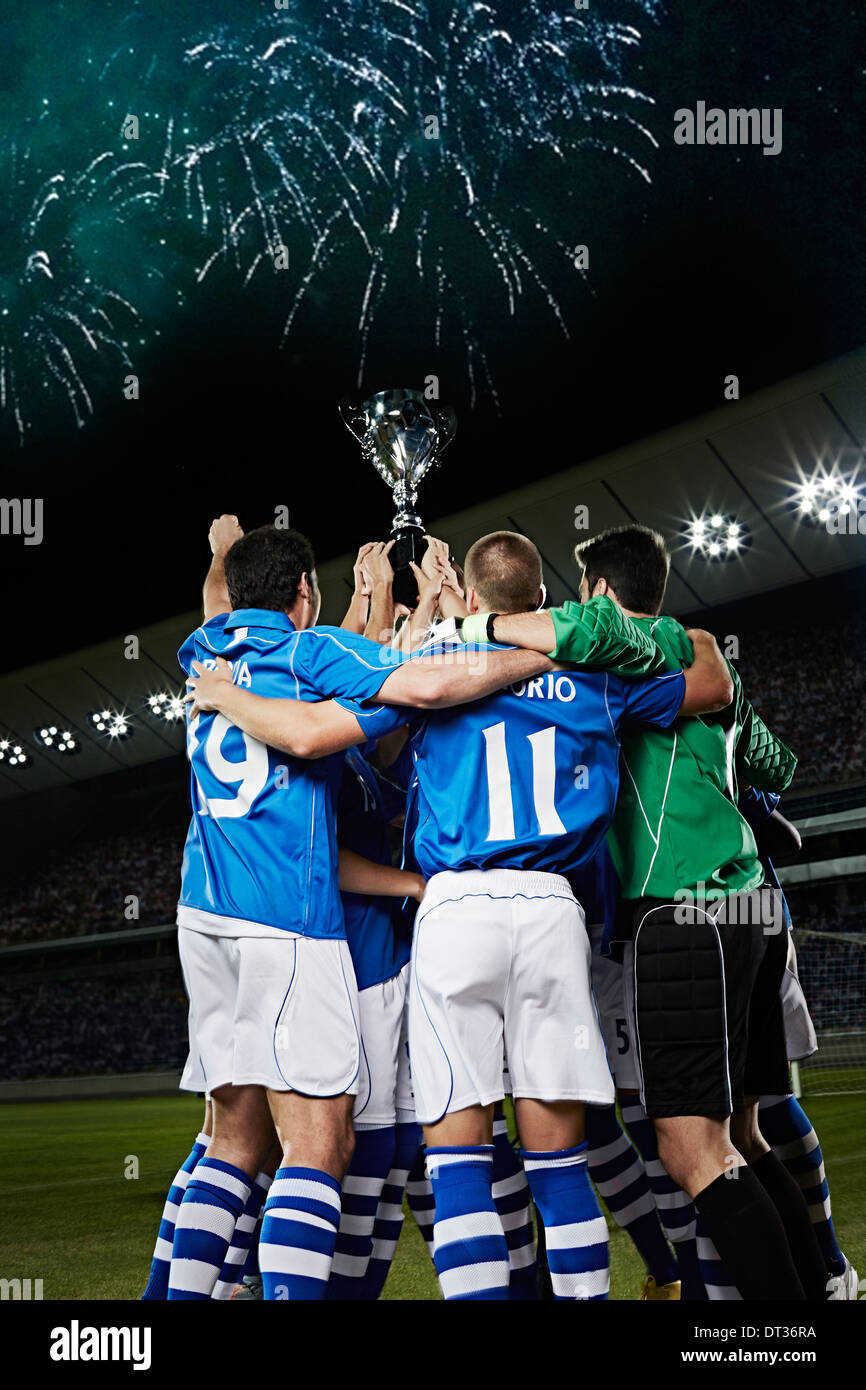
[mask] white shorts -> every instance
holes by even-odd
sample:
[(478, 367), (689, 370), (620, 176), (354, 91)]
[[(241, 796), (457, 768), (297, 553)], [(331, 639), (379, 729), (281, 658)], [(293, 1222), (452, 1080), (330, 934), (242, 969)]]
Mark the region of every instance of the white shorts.
[(633, 1020), (629, 1019), (623, 985), (623, 967), (619, 962), (601, 954), (603, 926), (597, 923), (587, 928), (591, 947), (591, 978), (609, 1065), (618, 1090), (640, 1090), (633, 1030)]
[(270, 937), (213, 935), (179, 926), (178, 936), (180, 959), (190, 1003), (189, 1015), (190, 1055), (180, 1083), (181, 1089), (212, 1092), (222, 1085), (260, 1085), (276, 1091), (295, 1091), (319, 1097), (358, 1093), (361, 1050), (357, 987), (347, 941), (302, 937), (291, 933)]
[(556, 875), (506, 870), (439, 873), (431, 878), (416, 919), (410, 988), (409, 1037), (413, 1085), (419, 1122), (431, 1124), (450, 1112), (503, 1100), (503, 1059), (506, 1052), (514, 1096), (610, 1104), (615, 1097), (590, 984), (590, 955), (583, 914), (566, 880)]
[(788, 933), (788, 953), (781, 991), (787, 1056), (789, 1061), (800, 1061), (813, 1054), (818, 1050), (817, 1040), (814, 1027), (798, 975), (796, 953), (792, 933)]
[(408, 963), (398, 975), (358, 992), (362, 1050), (358, 1095), (354, 1110), (354, 1122), (364, 1125), (385, 1126), (407, 1122), (415, 1117), (408, 1056), (407, 994), (410, 968)]

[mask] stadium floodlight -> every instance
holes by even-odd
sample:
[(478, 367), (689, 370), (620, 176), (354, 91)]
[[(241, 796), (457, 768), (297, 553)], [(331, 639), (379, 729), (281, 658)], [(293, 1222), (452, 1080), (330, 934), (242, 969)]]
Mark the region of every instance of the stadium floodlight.
[(20, 742), (10, 736), (3, 736), (0, 740), (0, 763), (4, 763), (11, 767), (24, 768), (31, 765), (32, 760)]
[(132, 736), (133, 730), (129, 717), (124, 713), (109, 709), (89, 713), (89, 717), (97, 732), (105, 735), (113, 739), (124, 739)]
[(691, 519), (683, 528), (683, 541), (693, 554), (715, 561), (732, 559), (738, 556), (750, 542), (750, 533), (744, 523), (721, 512), (714, 511)]
[(60, 730), (54, 725), (47, 725), (34, 730), (34, 741), (46, 748), (65, 754), (79, 752), (81, 747), (80, 742), (70, 730)]
[(805, 478), (793, 488), (790, 499), (792, 507), (801, 521), (823, 527), (836, 515), (847, 516), (858, 509), (859, 504), (866, 500), (854, 475), (842, 473), (835, 465), (828, 471), (824, 468), (817, 469), (811, 478)]
[(151, 714), (162, 719), (167, 722), (172, 722), (184, 719), (185, 709), (183, 701), (179, 695), (171, 692), (164, 691), (148, 696), (147, 702)]

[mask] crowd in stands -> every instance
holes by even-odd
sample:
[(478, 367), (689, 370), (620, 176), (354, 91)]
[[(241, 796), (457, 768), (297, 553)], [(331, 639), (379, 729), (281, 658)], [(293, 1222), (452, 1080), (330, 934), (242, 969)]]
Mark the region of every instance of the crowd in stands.
[(60, 851), (0, 899), (0, 945), (9, 945), (174, 922), (180, 879), (180, 868), (186, 825), (176, 824), (77, 846), (66, 852)]
[(820, 625), (796, 623), (764, 633), (745, 633), (740, 640), (740, 655), (735, 664), (748, 698), (769, 727), (798, 755), (798, 765), (792, 792), (865, 780), (866, 770), (866, 615), (841, 620), (830, 618)]
[(181, 1069), (188, 1053), (187, 1002), (179, 972), (161, 970), (126, 976), (116, 975), (67, 980), (48, 977), (43, 981), (16, 986), (12, 978), (0, 984), (0, 1054), (4, 1081), (69, 1075), (126, 1073), (158, 1069)]

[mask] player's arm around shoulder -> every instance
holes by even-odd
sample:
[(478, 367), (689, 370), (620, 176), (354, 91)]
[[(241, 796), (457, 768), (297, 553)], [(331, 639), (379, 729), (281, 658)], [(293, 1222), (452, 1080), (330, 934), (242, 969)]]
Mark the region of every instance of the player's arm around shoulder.
[(684, 669), (685, 689), (680, 715), (694, 715), (718, 711), (727, 707), (734, 697), (734, 683), (729, 667), (712, 634), (704, 630), (692, 629), (686, 633), (692, 645), (694, 658), (692, 664)]
[(191, 704), (190, 718), (204, 712), (220, 712), (235, 726), (263, 743), (299, 758), (308, 759), (326, 756), (365, 741), (367, 736), (353, 714), (333, 700), (314, 702), (260, 696), (233, 683), (231, 666), (228, 661), (218, 657), (215, 669), (209, 669), (197, 662), (192, 662), (192, 673), (187, 683), (190, 691), (184, 699)]
[[(585, 670), (604, 670), (628, 678), (637, 678), (657, 674), (665, 669), (665, 659), (654, 640), (631, 620), (618, 604), (606, 595), (599, 595), (584, 603), (568, 601), (559, 607), (544, 612), (494, 616), (485, 629), (489, 637), (546, 652), (551, 656)], [(474, 636), (480, 624), (486, 625), (490, 615), (480, 614), (467, 619), (463, 625), (464, 636)]]
[(388, 705), (411, 706), (421, 709), (445, 708), (475, 701), (509, 685), (555, 668), (550, 658), (534, 650), (486, 646), (475, 648), (454, 645), (434, 655), (415, 655), (389, 674), (376, 697)]

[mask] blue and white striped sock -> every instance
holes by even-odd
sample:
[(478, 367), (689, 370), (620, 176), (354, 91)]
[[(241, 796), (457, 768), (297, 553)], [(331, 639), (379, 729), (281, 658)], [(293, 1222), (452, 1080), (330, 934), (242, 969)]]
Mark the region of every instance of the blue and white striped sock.
[(262, 1212), (260, 1212), (243, 1267), (240, 1271), (240, 1279), (243, 1280), (249, 1277), (260, 1275), (258, 1259), (258, 1251), (262, 1222)]
[(547, 1256), (554, 1296), (558, 1300), (602, 1301), (607, 1299), (609, 1290), (609, 1252), (607, 1226), (589, 1178), (587, 1163), (587, 1146), (585, 1142), (571, 1149), (547, 1152), (523, 1151), (522, 1157), (534, 1200), (544, 1226)]
[(241, 1280), (247, 1264), (251, 1246), (257, 1234), (259, 1218), (272, 1182), (270, 1175), (260, 1171), (253, 1185), (243, 1213), (238, 1220), (233, 1237), (212, 1294), (213, 1299), (219, 1301), (230, 1300), (235, 1287)]
[(496, 1116), (493, 1123), (493, 1157), (492, 1190), (494, 1202), (504, 1230), (508, 1247), (510, 1276), (509, 1283), (509, 1301), (531, 1301), (537, 1299), (537, 1277), (530, 1189), (523, 1166), (509, 1138), (505, 1116)]
[(265, 1300), (294, 1300), (312, 1301), (322, 1299), (330, 1271), (340, 1217), (340, 1184), (326, 1172), (307, 1167), (281, 1167), (277, 1171), (266, 1201), (259, 1244), (259, 1260)]
[(503, 1301), (508, 1299), (509, 1267), (508, 1246), (492, 1193), (493, 1145), (428, 1147), (425, 1153), (435, 1201), (434, 1262), (444, 1298), (449, 1301), (467, 1300)]
[(839, 1246), (832, 1219), (829, 1188), (820, 1143), (808, 1117), (793, 1095), (760, 1097), (759, 1106), (759, 1126), (762, 1134), (800, 1187), (809, 1208), (815, 1234), (825, 1261), (828, 1277), (841, 1275), (845, 1269), (845, 1257)]
[(179, 1208), (191, 1174), (205, 1153), (211, 1139), (206, 1133), (200, 1133), (186, 1161), (178, 1171), (169, 1189), (160, 1224), (147, 1285), (141, 1297), (145, 1300), (166, 1300), (168, 1291), (169, 1275), (176, 1220)]
[(244, 1171), (222, 1160), (205, 1157), (199, 1161), (189, 1180), (177, 1215), (169, 1280), (168, 1300), (210, 1300), (238, 1221), (250, 1196), (251, 1180)]
[(621, 1111), (623, 1123), (642, 1157), (663, 1232), (675, 1251), (683, 1301), (707, 1301), (707, 1291), (703, 1283), (697, 1249), (696, 1210), (687, 1193), (670, 1178), (659, 1159), (654, 1125), (636, 1096), (622, 1103)]
[(586, 1135), (588, 1146), (588, 1167), (591, 1179), (600, 1193), (617, 1225), (628, 1233), (650, 1274), (660, 1286), (679, 1279), (673, 1256), (662, 1229), (649, 1181), (642, 1160), (619, 1123), (615, 1105), (601, 1106), (588, 1105), (586, 1109)]
[(423, 1163), (422, 1135), (420, 1127), (415, 1121), (399, 1123), (395, 1126), (395, 1150), (392, 1164), (380, 1197), (373, 1230), (373, 1248), (364, 1282), (363, 1298), (373, 1301), (379, 1298), (384, 1288), (396, 1251), (404, 1220), (403, 1201), (410, 1170), (421, 1150)]
[(406, 1194), (408, 1205), (428, 1249), (432, 1261), (434, 1257), (434, 1234), (435, 1204), (432, 1185), (427, 1174), (425, 1149), (421, 1147), (412, 1164), (407, 1181)]
[(245, 1262), (243, 1262), (243, 1268), (240, 1272), (240, 1279), (250, 1279), (254, 1276), (262, 1274), (259, 1268), (259, 1242), (261, 1238), (261, 1211), (258, 1218), (249, 1250), (247, 1250)]
[(713, 1242), (707, 1233), (700, 1214), (696, 1212), (696, 1245), (699, 1264), (699, 1272), (709, 1301), (742, 1301), (741, 1296), (727, 1267), (721, 1259)]
[(341, 1214), (334, 1256), (325, 1295), (326, 1301), (368, 1299), (366, 1278), (373, 1249), (375, 1223), (382, 1192), (390, 1170), (395, 1151), (394, 1126), (372, 1127), (356, 1126), (354, 1153), (341, 1189)]

